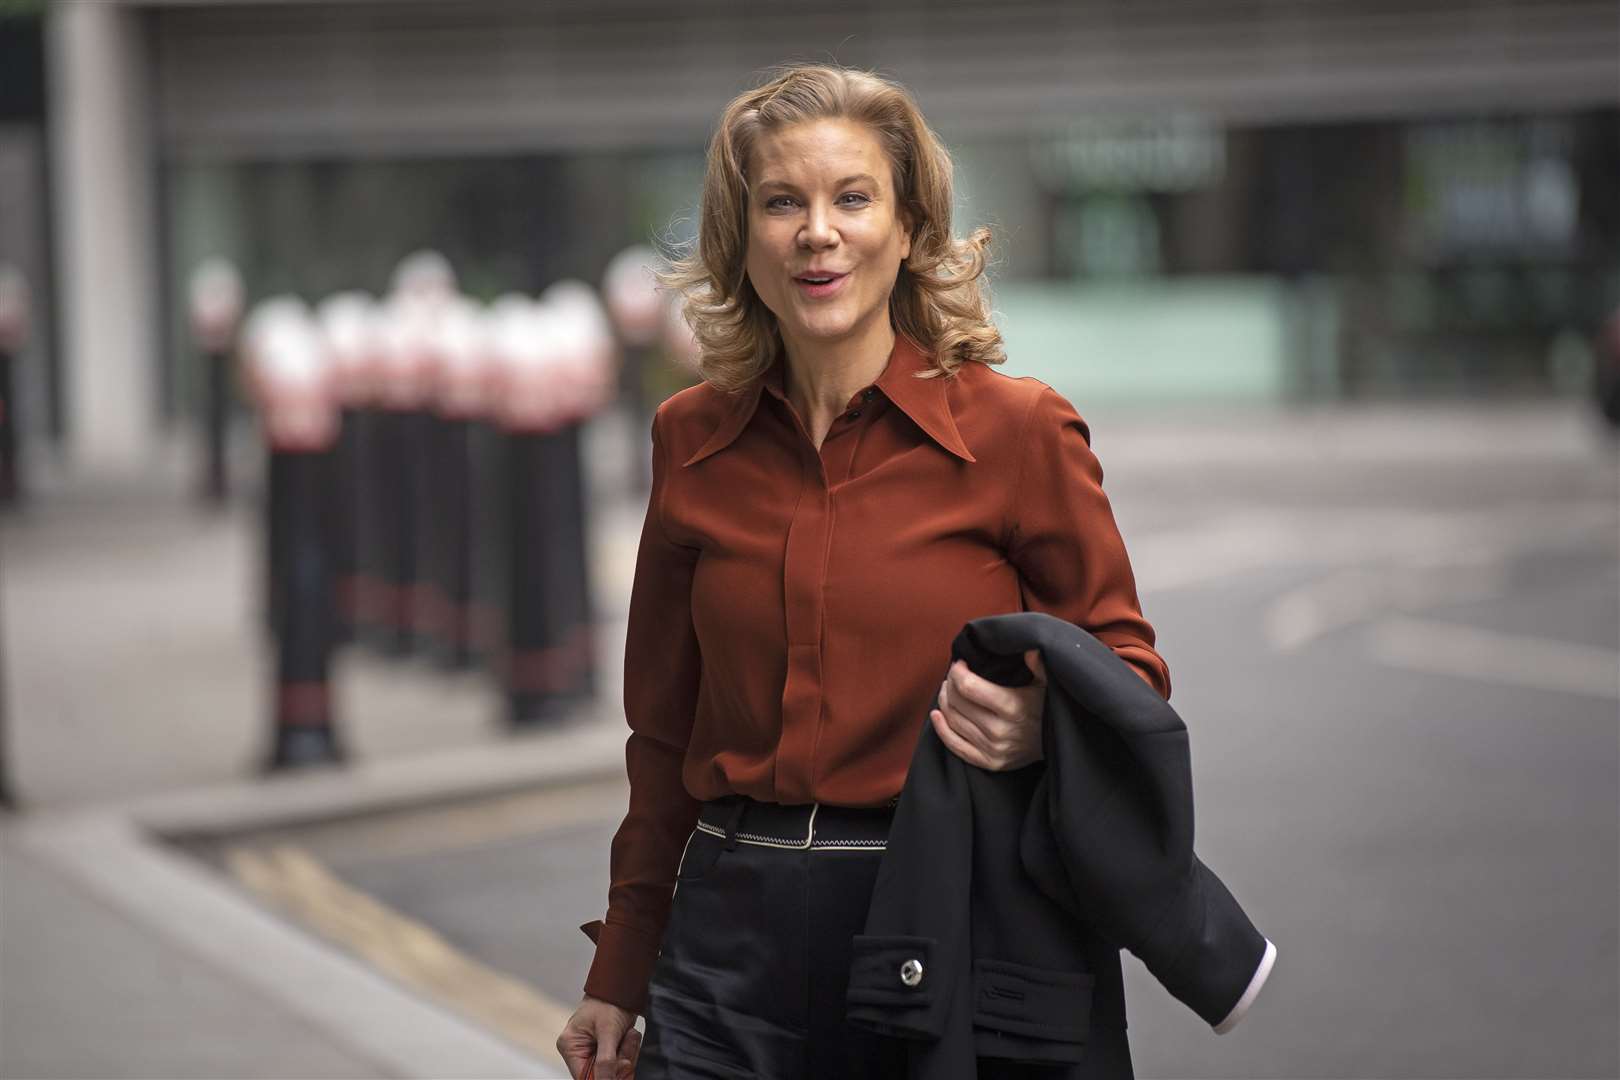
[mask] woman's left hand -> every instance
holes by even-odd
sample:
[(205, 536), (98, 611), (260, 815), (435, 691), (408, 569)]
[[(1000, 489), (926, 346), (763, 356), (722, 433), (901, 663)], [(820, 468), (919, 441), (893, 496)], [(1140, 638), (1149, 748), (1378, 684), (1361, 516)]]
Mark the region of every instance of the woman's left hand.
[(1047, 679), (1039, 649), (1025, 651), (1024, 660), (1034, 675), (1034, 683), (1024, 687), (1004, 687), (974, 674), (961, 659), (952, 664), (938, 694), (938, 708), (931, 710), (930, 718), (939, 737), (952, 752), (972, 765), (991, 771), (1016, 769), (1042, 759), (1042, 725)]

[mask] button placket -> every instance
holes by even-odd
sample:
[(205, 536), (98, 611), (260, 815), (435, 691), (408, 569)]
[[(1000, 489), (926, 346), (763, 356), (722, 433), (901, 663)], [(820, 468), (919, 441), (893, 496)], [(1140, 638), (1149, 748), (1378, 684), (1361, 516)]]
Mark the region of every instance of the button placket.
[(782, 731), (774, 773), (778, 797), (785, 802), (809, 801), (813, 751), (821, 720), (823, 692), (821, 664), (824, 576), (831, 533), (832, 512), (829, 482), (823, 460), (806, 439), (803, 443), (803, 489), (788, 532), (783, 568), (783, 579), (788, 652), (788, 663), (782, 698)]

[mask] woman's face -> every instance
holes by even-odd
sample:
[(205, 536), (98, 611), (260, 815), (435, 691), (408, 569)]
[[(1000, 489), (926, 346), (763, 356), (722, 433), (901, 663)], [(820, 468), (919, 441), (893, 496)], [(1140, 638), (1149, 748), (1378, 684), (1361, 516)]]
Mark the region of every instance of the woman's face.
[[(887, 304), (902, 261), (910, 255), (911, 222), (896, 202), (891, 166), (874, 131), (864, 124), (841, 118), (797, 123), (762, 137), (754, 149), (750, 171), (746, 271), (755, 292), (776, 317), (785, 343), (831, 342), (856, 337), (878, 319), (887, 320)], [(819, 285), (806, 278), (830, 278)]]

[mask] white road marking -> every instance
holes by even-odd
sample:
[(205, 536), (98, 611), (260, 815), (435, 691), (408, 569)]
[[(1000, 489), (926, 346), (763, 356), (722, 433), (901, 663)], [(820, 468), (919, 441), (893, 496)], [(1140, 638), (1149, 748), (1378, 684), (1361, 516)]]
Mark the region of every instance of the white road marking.
[(1319, 637), (1366, 620), (1388, 610), (1411, 611), (1440, 604), (1485, 599), (1501, 595), (1506, 587), (1506, 568), (1496, 563), (1466, 565), (1357, 567), (1334, 573), (1284, 593), (1270, 604), (1261, 616), (1263, 638), (1274, 651), (1294, 652)]
[(1368, 628), (1367, 643), (1373, 658), (1392, 666), (1507, 685), (1620, 700), (1620, 652), (1601, 647), (1487, 630), (1440, 621), (1402, 616), (1385, 617)]
[(1391, 561), (1431, 565), (1504, 559), (1524, 550), (1614, 550), (1620, 524), (1613, 501), (1587, 500), (1553, 503), (1529, 500), (1464, 511), (1370, 508), (1295, 511), (1262, 507), (1243, 507), (1185, 528), (1126, 538), (1139, 587), (1148, 592), (1217, 583), (1239, 575), (1280, 565), (1351, 565)]

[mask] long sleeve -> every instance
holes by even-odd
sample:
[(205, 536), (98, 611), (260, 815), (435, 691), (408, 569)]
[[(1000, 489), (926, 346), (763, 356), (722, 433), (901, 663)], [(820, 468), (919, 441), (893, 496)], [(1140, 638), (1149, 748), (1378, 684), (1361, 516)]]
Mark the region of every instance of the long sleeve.
[(652, 423), (653, 462), (651, 495), (638, 549), (630, 603), (625, 654), (624, 704), (630, 732), (626, 745), (626, 766), (630, 787), (629, 808), (612, 842), (607, 914), (596, 935), (597, 950), (584, 986), (585, 993), (639, 1013), (644, 1011), (647, 987), (669, 913), (680, 858), (701, 806), (683, 787), (682, 764), (693, 723), (700, 677), (700, 656), (691, 613), (691, 589), (698, 551), (670, 542), (663, 525), (663, 501), (669, 464), (659, 430), (661, 412)]
[(1155, 631), (1142, 614), (1129, 558), (1102, 484), (1102, 464), (1091, 450), (1089, 427), (1068, 401), (1050, 387), (1041, 389), (1023, 426), (1020, 472), (1012, 492), (1007, 545), (1010, 560), (1019, 571), (1026, 607), (1072, 622), (1102, 641), (1168, 700), (1171, 687), (1167, 664), (1155, 649)]

